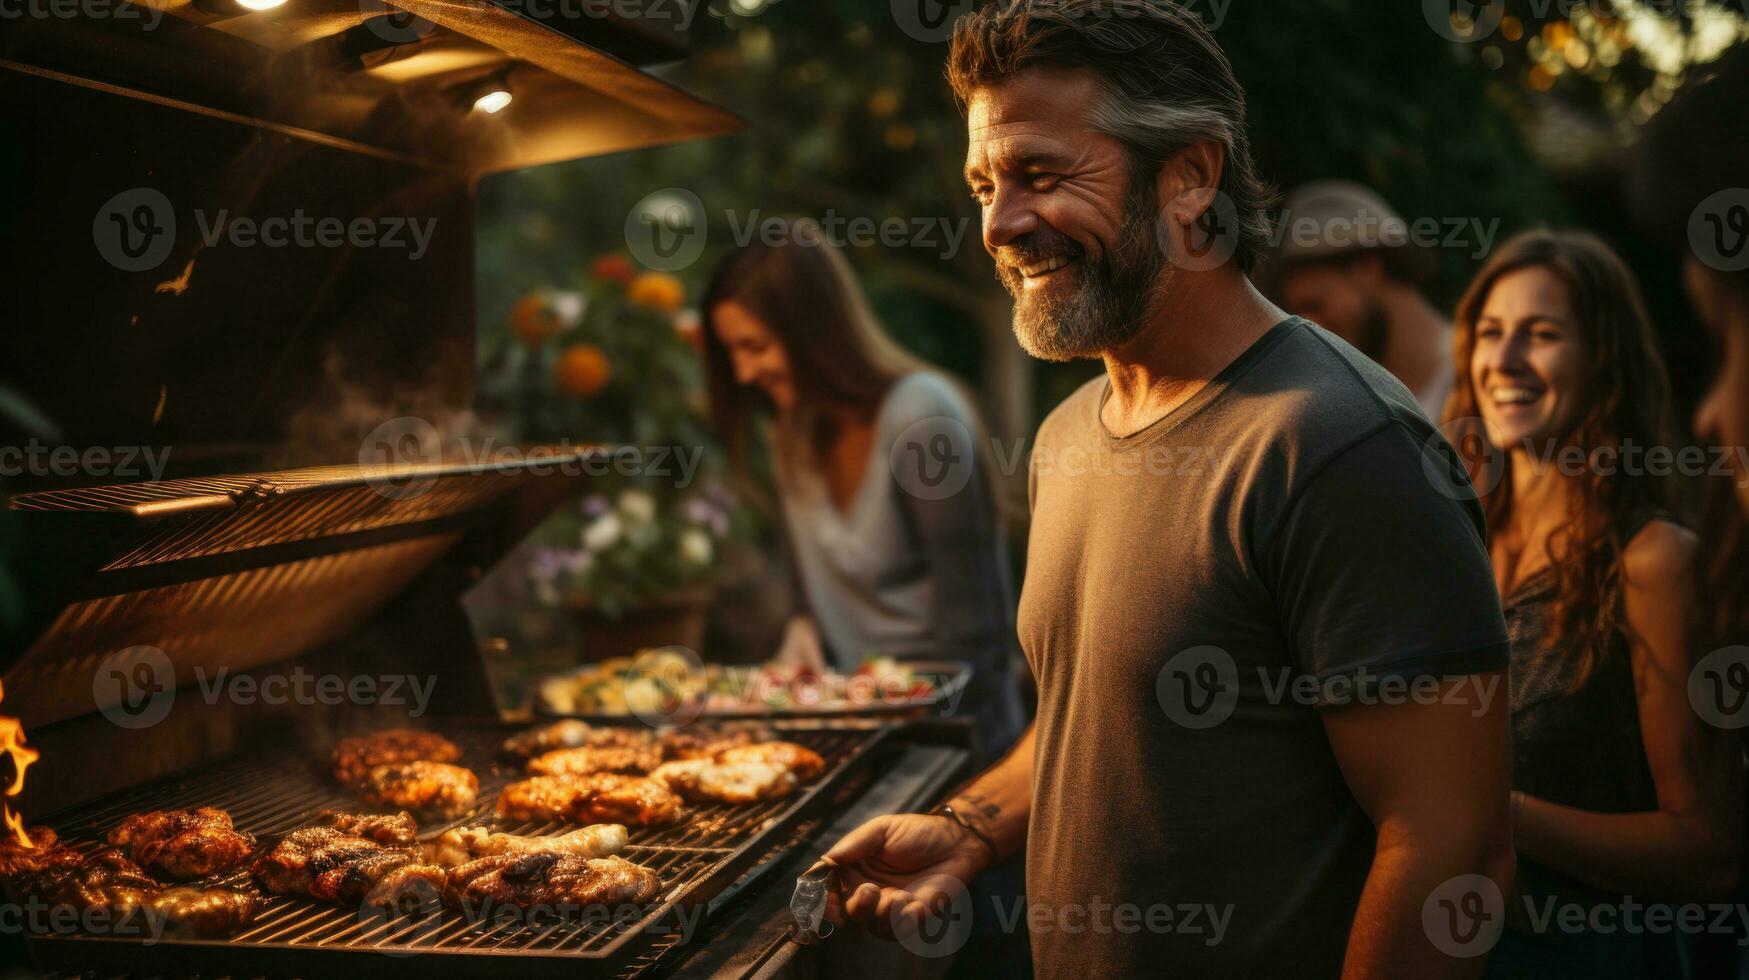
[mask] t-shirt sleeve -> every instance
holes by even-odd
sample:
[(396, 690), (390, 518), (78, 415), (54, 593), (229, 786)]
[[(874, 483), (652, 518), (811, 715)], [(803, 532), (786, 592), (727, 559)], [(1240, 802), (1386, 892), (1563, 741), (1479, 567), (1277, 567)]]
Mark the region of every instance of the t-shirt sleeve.
[(1451, 473), (1452, 460), (1393, 421), (1339, 453), (1298, 488), (1260, 558), (1271, 578), (1280, 620), (1301, 671), (1321, 679), (1345, 675), (1362, 683), (1383, 677), (1456, 676), (1504, 668), (1508, 659), (1507, 633), (1485, 543), (1481, 510), (1465, 478)]

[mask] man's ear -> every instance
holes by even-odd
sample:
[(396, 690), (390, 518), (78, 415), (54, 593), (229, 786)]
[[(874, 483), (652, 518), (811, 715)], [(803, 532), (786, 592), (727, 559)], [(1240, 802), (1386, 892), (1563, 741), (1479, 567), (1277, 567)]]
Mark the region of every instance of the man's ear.
[(1178, 152), (1162, 166), (1156, 178), (1158, 199), (1165, 214), (1175, 225), (1186, 226), (1214, 205), (1225, 166), (1225, 148), (1214, 140), (1200, 140)]

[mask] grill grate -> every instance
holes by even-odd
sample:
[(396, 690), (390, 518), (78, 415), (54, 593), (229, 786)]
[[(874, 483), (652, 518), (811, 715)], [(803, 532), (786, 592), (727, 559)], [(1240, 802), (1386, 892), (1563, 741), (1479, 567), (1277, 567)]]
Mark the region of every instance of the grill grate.
[[(224, 941), (164, 940), (153, 943), (107, 936), (33, 935), (43, 965), (88, 968), (123, 946), (128, 970), (146, 965), (139, 955), (163, 956), (172, 970), (193, 971), (192, 953), (203, 953), (202, 966), (273, 973), (336, 966), (349, 954), (368, 956), (379, 968), (390, 957), (420, 955), (418, 969), (428, 973), (448, 956), (448, 968), (461, 973), (474, 955), (517, 955), (519, 973), (540, 962), (575, 973), (580, 958), (610, 970), (674, 940), (675, 927), (703, 910), (703, 904), (774, 847), (794, 843), (788, 832), (815, 800), (838, 783), (885, 736), (885, 725), (854, 728), (778, 728), (781, 737), (809, 746), (827, 759), (827, 772), (801, 794), (752, 806), (689, 806), (687, 821), (669, 828), (632, 828), (624, 857), (658, 873), (663, 887), (658, 899), (637, 910), (601, 910), (574, 918), (525, 921), (497, 915), (469, 917), (459, 910), (394, 916), (292, 896), (264, 895), (249, 929)], [(307, 824), (321, 808), (364, 809), (361, 803), (327, 777), (325, 753), (290, 753), (225, 761), (192, 775), (135, 788), (46, 821), (71, 845), (95, 851), (109, 828), (129, 814), (143, 810), (214, 806), (230, 812), (236, 825), (265, 841)], [(461, 819), (421, 826), (422, 840), (458, 825), (485, 824), (503, 832), (543, 836), (566, 832), (573, 824), (501, 821), (491, 813), (498, 790), (524, 774), (495, 756), (506, 729), (493, 728), (443, 732), (464, 749), (462, 761), (480, 776), (479, 806)], [(213, 882), (250, 889), (246, 870)], [(307, 953), (325, 954), (307, 967)]]

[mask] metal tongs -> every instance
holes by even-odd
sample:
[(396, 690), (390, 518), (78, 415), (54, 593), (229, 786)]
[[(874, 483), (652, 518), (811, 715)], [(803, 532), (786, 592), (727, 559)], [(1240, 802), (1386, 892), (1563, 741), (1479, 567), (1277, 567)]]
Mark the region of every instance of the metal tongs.
[(837, 865), (829, 859), (823, 858), (797, 878), (789, 907), (796, 920), (794, 939), (799, 945), (811, 945), (830, 936), (834, 930), (833, 923), (824, 920), (829, 896), (836, 885)]

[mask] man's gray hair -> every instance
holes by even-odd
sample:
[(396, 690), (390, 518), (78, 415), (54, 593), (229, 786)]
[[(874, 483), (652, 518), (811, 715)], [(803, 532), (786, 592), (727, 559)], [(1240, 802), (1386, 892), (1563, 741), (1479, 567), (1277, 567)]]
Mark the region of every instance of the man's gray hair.
[(1272, 231), (1267, 211), (1275, 196), (1255, 168), (1245, 127), (1245, 96), (1225, 55), (1201, 19), (1172, 0), (999, 0), (961, 17), (955, 26), (946, 74), (962, 107), (974, 90), (1040, 64), (1095, 72), (1104, 94), (1091, 111), (1090, 124), (1123, 143), (1130, 152), (1132, 177), (1152, 178), (1173, 155), (1202, 140), (1212, 141), (1224, 147), (1225, 163), (1218, 188), (1233, 209), (1225, 218), (1237, 226), (1220, 230), (1235, 237), (1234, 259), (1241, 271), (1251, 272)]

